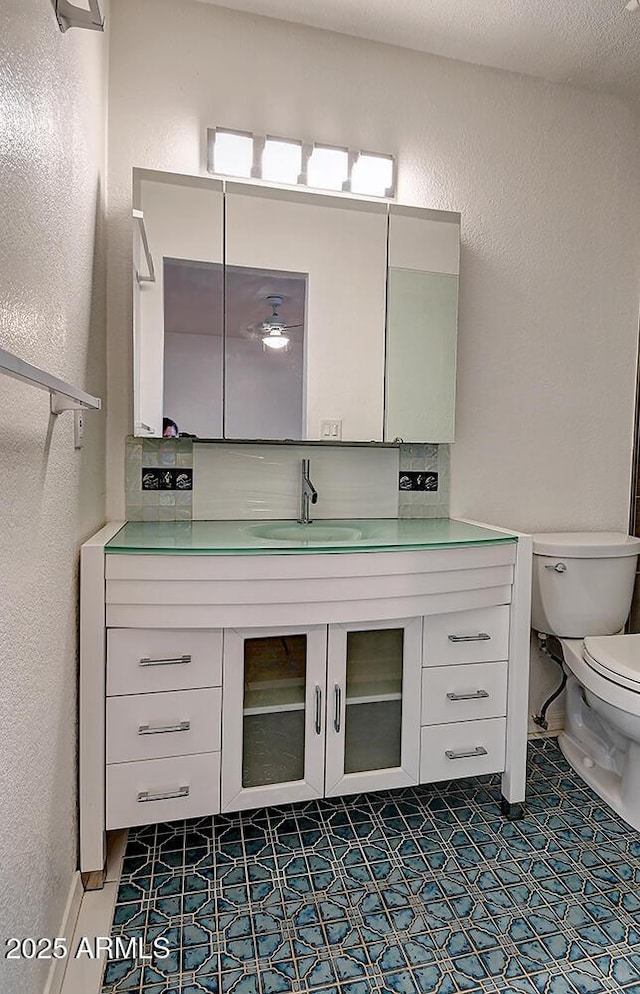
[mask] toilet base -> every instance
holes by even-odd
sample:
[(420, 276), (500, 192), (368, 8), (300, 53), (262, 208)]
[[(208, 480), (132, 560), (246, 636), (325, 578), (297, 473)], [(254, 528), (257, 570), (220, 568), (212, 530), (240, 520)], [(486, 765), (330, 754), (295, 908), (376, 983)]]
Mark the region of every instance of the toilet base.
[(633, 828), (640, 831), (640, 812), (636, 798), (631, 804), (623, 797), (623, 779), (613, 771), (605, 769), (597, 765), (590, 756), (568, 732), (562, 732), (558, 737), (558, 744), (565, 758), (569, 764), (587, 785), (601, 798), (628, 824)]

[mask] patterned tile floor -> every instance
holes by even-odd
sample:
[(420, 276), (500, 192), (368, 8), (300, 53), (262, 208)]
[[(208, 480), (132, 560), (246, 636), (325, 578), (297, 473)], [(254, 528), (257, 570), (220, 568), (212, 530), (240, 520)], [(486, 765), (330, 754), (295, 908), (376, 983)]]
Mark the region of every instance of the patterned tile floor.
[(553, 739), (530, 744), (527, 817), (511, 824), (498, 814), (499, 778), (490, 777), (145, 828), (130, 833), (115, 912), (113, 935), (168, 939), (171, 955), (144, 965), (130, 959), (107, 963), (102, 994), (275, 994), (292, 991), (319, 994), (397, 994), (518, 992), (522, 994), (595, 994), (606, 991), (640, 994), (640, 838), (598, 800), (567, 766)]

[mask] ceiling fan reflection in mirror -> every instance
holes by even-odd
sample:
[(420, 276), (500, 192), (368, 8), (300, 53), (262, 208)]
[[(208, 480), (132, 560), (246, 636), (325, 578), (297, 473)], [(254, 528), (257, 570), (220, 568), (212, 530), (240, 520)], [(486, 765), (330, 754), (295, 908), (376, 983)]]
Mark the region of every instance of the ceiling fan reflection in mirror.
[(266, 302), (272, 309), (271, 315), (257, 326), (253, 326), (249, 330), (262, 340), (263, 350), (287, 351), (290, 339), (286, 332), (303, 326), (302, 324), (286, 325), (279, 314), (279, 309), (282, 305), (284, 298), (280, 295), (270, 295), (266, 297)]

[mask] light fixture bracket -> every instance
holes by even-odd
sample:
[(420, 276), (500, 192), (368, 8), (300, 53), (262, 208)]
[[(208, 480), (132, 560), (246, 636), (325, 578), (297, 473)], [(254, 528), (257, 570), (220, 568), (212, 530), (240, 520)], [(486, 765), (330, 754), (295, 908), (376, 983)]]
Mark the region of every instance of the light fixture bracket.
[(76, 6), (68, 0), (51, 0), (60, 30), (64, 33), (70, 28), (75, 27), (93, 30), (104, 31), (104, 19), (101, 14), (98, 0), (88, 0), (89, 9)]

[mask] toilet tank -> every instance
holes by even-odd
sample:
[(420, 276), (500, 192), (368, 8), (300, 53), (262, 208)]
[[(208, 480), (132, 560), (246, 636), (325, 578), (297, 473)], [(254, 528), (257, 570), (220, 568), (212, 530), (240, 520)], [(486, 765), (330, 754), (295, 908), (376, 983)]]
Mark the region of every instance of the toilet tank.
[(536, 631), (568, 638), (615, 634), (623, 628), (630, 610), (638, 556), (640, 552), (640, 539), (620, 533), (599, 533), (569, 532), (535, 534), (533, 541), (532, 628)]

